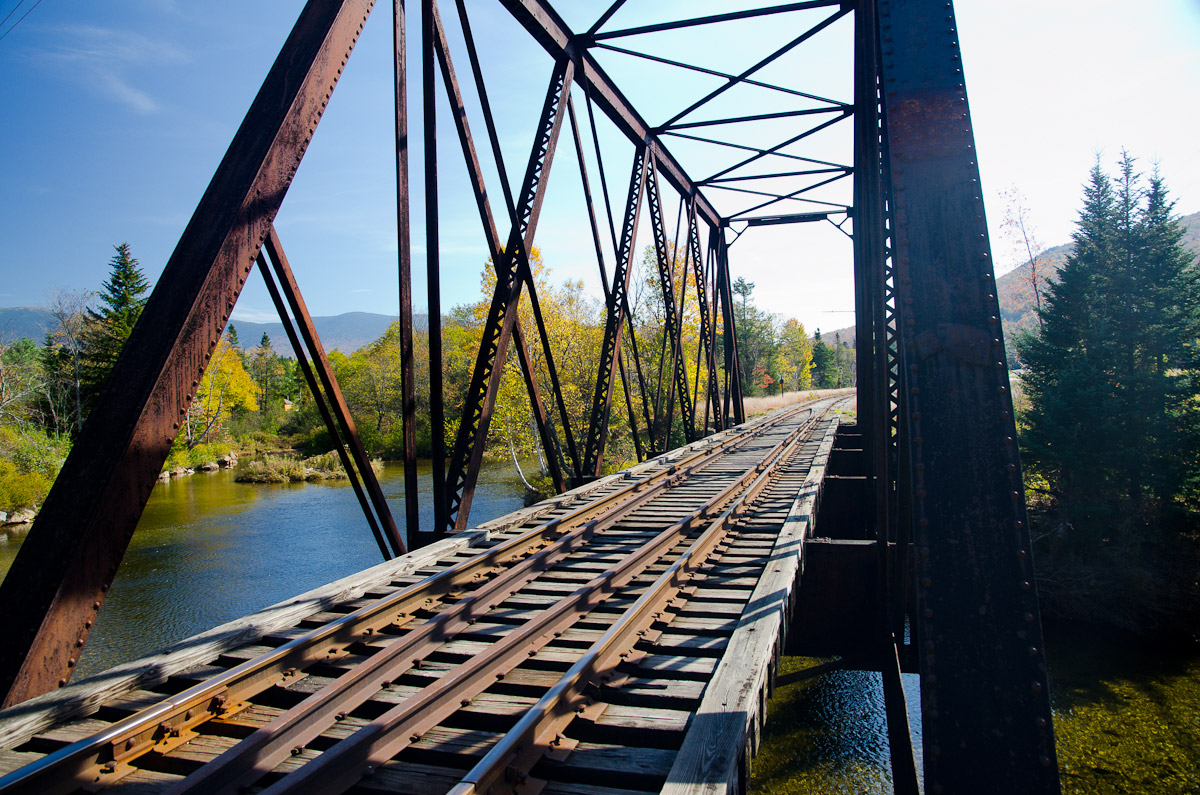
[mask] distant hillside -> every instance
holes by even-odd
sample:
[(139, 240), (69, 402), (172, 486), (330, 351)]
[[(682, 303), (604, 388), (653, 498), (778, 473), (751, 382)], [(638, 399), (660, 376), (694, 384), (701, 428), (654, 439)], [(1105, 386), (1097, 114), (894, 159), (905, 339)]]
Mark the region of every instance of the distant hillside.
[[(1006, 337), (1010, 340), (1017, 331), (1033, 328), (1037, 323), (1031, 278), (1031, 264), (1027, 262), (997, 280), (998, 298)], [(1039, 267), (1039, 278), (1056, 276), (1071, 250), (1071, 244), (1063, 244), (1047, 250), (1043, 255), (1044, 265)], [(1200, 256), (1200, 212), (1181, 217), (1180, 222), (1184, 229), (1183, 246), (1194, 256)]]
[(40, 344), (44, 341), (46, 332), (54, 323), (53, 317), (50, 311), (42, 307), (12, 307), (8, 308), (0, 308), (0, 343), (11, 342), (27, 337)]
[[(339, 315), (314, 317), (313, 321), (324, 348), (328, 351), (336, 350), (349, 354), (379, 338), (397, 318), (393, 316), (360, 312), (352, 312)], [(40, 345), (54, 322), (50, 311), (41, 307), (0, 308), (0, 342), (14, 341), (26, 336)], [(234, 320), (242, 347), (250, 348), (258, 344), (264, 332), (269, 336), (277, 354), (291, 356), (291, 350), (281, 323), (256, 323)], [(414, 327), (419, 330), (427, 329), (428, 315), (414, 315)]]
[[(996, 280), (1001, 316), (1006, 337), (1009, 341), (1015, 332), (1033, 328), (1037, 323), (1032, 285), (1030, 280), (1031, 264), (1027, 262)], [(1045, 250), (1039, 269), (1039, 279), (1055, 276), (1064, 263), (1071, 250), (1071, 244), (1067, 243)], [(1183, 246), (1194, 256), (1200, 257), (1200, 211), (1180, 218), (1184, 231)], [(841, 334), (841, 339), (853, 345), (856, 336), (854, 325), (850, 327), (822, 332), (822, 338), (827, 344), (831, 344), (835, 334)]]
[[(399, 318), (395, 316), (361, 312), (351, 312), (333, 316), (314, 317), (313, 321), (324, 348), (328, 351), (336, 350), (349, 354), (374, 341), (384, 334), (390, 325)], [(268, 335), (276, 352), (291, 357), (291, 349), (281, 323), (255, 323), (233, 319), (241, 345), (247, 349), (258, 345), (264, 332)], [(415, 330), (425, 330), (428, 326), (428, 317), (424, 314), (414, 314), (413, 321)]]

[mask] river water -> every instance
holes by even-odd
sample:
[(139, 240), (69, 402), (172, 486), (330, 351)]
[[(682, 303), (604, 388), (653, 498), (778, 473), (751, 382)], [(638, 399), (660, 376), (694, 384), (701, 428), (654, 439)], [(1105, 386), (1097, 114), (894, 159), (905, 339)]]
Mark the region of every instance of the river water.
[[(381, 562), (382, 557), (347, 480), (273, 485), (235, 483), (230, 469), (161, 481), (155, 487), (78, 664), (75, 680), (155, 651), (164, 646)], [(522, 508), (524, 490), (513, 466), (493, 463), (483, 467), (470, 513), (473, 526)], [(404, 515), (403, 466), (386, 463), (379, 482), (401, 527)], [(423, 527), (433, 527), (431, 465), (423, 460), (419, 474)], [(7, 572), (22, 537), (0, 538), (0, 576)]]
[[(347, 482), (271, 485), (237, 484), (229, 471), (202, 473), (156, 485), (78, 667), (78, 678), (155, 651), (163, 646), (378, 563), (382, 559)], [(1047, 647), (1064, 792), (1068, 795), (1143, 793), (1197, 795), (1200, 791), (1200, 649), (1193, 643), (1156, 641), (1094, 629), (1046, 625)], [(839, 671), (777, 688), (760, 752), (753, 766), (752, 793), (891, 793), (890, 767), (879, 675), (855, 671)], [(471, 511), (474, 525), (521, 508), (524, 490), (513, 467), (493, 463), (483, 469)], [(380, 480), (395, 516), (403, 517), (403, 474), (400, 465), (388, 464)], [(919, 750), (919, 683), (916, 675), (904, 675), (903, 681)], [(432, 526), (430, 466), (423, 461), (420, 484), (424, 526)], [(0, 536), (0, 576), (7, 571), (22, 538)], [(815, 663), (811, 660), (784, 658), (779, 671), (783, 675)]]

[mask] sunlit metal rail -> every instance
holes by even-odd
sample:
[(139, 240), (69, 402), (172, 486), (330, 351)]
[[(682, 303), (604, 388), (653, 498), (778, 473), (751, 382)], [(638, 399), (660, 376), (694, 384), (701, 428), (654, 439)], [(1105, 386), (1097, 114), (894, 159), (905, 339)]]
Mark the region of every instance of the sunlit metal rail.
[[(151, 684), (106, 689), (103, 675), (0, 714), (0, 793), (47, 793), (98, 790), (176, 793), (397, 791), (416, 792), (560, 792), (657, 791), (713, 778), (710, 742), (731, 715), (696, 718), (708, 695), (734, 685), (754, 702), (734, 711), (743, 741), (717, 760), (717, 779), (745, 776), (739, 761), (761, 718), (758, 702), (779, 644), (799, 562), (800, 541), (810, 519), (836, 424), (827, 398), (713, 437), (586, 488), (586, 500), (566, 498), (471, 547), (452, 548), (424, 567), (224, 651)], [(725, 660), (741, 627), (740, 653)], [(774, 630), (754, 636), (766, 616)], [(767, 610), (755, 588), (770, 590)], [(704, 765), (704, 777), (681, 772)]]

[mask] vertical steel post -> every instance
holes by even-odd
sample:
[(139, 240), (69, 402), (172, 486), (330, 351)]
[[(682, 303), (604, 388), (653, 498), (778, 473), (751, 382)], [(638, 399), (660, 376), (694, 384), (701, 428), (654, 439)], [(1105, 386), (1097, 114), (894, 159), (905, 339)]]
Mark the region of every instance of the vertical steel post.
[(406, 533), (410, 538), (420, 532), (416, 446), (416, 409), (412, 309), (410, 209), (408, 155), (406, 42), (405, 0), (393, 0), (394, 97), (395, 115), (397, 217), (400, 352), (401, 362), (401, 387)]
[(907, 546), (898, 548), (891, 512), (891, 426), (887, 402), (890, 394), (885, 310), (885, 219), (880, 154), (880, 122), (878, 89), (877, 32), (874, 0), (859, 0), (855, 12), (854, 51), (855, 76), (854, 126), (853, 245), (855, 273), (858, 422), (864, 445), (864, 459), (867, 478), (867, 509), (878, 550), (877, 616), (882, 680), (894, 789), (897, 795), (915, 795), (919, 790), (906, 700), (901, 683), (899, 649), (904, 636), (894, 636), (892, 620), (897, 561), (908, 556)]
[(883, 40), (882, 81), (892, 193), (901, 352), (905, 371), (916, 544), (917, 622), (922, 683), (925, 792), (1056, 793), (1060, 791), (1046, 671), (1007, 366), (970, 117), (952, 5), (944, 0), (878, 0), (880, 33)]
[(447, 509), (449, 498), (446, 479), (445, 419), (444, 404), (442, 327), (440, 293), (439, 194), (438, 188), (436, 66), (436, 40), (434, 0), (422, 0), (422, 85), (426, 260), (429, 341), (431, 442), (434, 519), (433, 531), (419, 535), (410, 534), (410, 543), (415, 547), (429, 542), (448, 525)]
[(732, 417), (732, 424), (736, 426), (745, 422), (740, 366), (737, 350), (736, 326), (734, 320), (733, 307), (728, 258), (728, 244), (722, 231), (717, 234), (717, 282), (723, 310), (726, 377), (728, 381), (728, 385), (725, 397), (725, 416), (727, 424)]

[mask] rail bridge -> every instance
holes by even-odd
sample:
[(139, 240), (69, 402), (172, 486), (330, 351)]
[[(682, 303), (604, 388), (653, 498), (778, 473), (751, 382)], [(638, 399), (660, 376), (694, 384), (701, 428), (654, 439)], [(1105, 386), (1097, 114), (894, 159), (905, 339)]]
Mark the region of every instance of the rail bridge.
[[(920, 791), (900, 672), (919, 672), (925, 793), (1059, 792), (1054, 737), (1003, 341), (952, 2), (925, 0), (807, 0), (685, 17), (623, 0), (566, 18), (545, 0), (495, 0), (547, 56), (547, 86), (520, 181), (511, 180), (489, 97), (477, 3), (423, 1), (411, 24), (404, 0), (392, 3), (399, 301), (406, 480), (404, 520), (396, 521), (376, 481), (273, 222), (375, 3), (368, 0), (309, 0), (200, 202), (4, 583), (0, 792), (138, 791), (671, 792), (743, 789), (777, 655), (787, 644), (881, 672), (895, 791)], [(71, 684), (71, 674), (210, 355), (255, 267), (264, 279), (385, 563), (98, 677)], [(745, 422), (731, 280), (738, 240), (758, 227), (832, 224), (851, 238), (855, 290), (856, 424), (841, 426), (829, 400)], [(417, 522), (408, 94), (420, 84), (430, 362), (441, 362), (439, 163), (464, 168), (497, 280), (453, 445), (434, 441), (434, 527)], [(570, 417), (529, 263), (550, 180), (567, 170), (582, 189), (582, 236), (591, 236), (605, 295), (604, 335), (586, 420)], [(469, 512), (505, 361), (516, 354), (558, 498), (475, 529)], [(723, 30), (755, 18), (790, 32), (783, 45), (732, 72), (713, 67), (702, 50), (645, 49), (645, 37), (700, 28)], [(706, 77), (716, 86), (688, 105), (670, 94), (639, 108), (603, 65), (611, 51)], [(632, 326), (630, 278), (640, 232), (653, 243), (665, 330), (658, 374), (645, 369)], [(804, 70), (772, 69), (834, 29), (845, 30), (848, 97), (826, 97), (806, 89)], [(605, 475), (613, 410), (626, 415), (640, 464)], [(686, 355), (681, 318), (689, 289), (699, 317), (697, 356)], [(612, 131), (632, 154), (627, 191), (612, 168)], [(843, 135), (846, 163), (805, 149), (824, 135)], [(443, 385), (438, 366), (430, 372), (432, 426), (444, 427)], [(448, 105), (457, 151), (438, 152), (439, 109)], [(565, 130), (579, 169), (553, 168)], [(406, 38), (416, 35), (421, 63), (409, 75)]]

